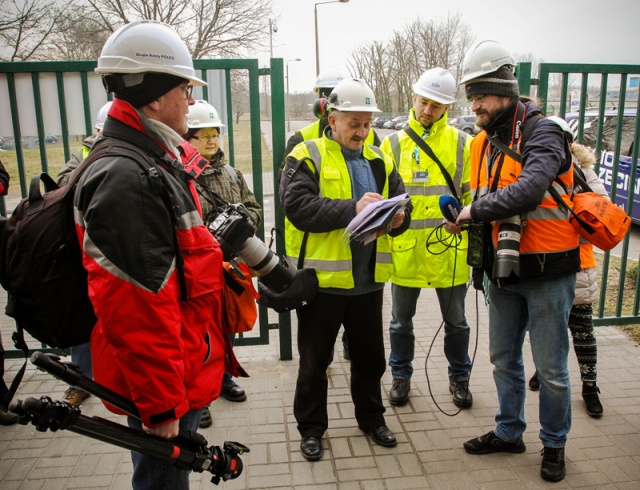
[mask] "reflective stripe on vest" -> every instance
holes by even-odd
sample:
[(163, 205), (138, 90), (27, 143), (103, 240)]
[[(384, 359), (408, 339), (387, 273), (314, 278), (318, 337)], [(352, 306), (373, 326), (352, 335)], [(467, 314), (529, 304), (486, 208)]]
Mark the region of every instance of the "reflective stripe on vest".
[[(522, 214), (522, 232), (520, 244), (520, 254), (551, 253), (573, 250), (578, 246), (578, 236), (568, 220), (569, 214), (562, 211), (549, 193), (545, 192), (543, 199), (536, 209)], [(486, 151), (483, 155), (481, 150), (485, 147), (486, 133), (482, 132), (472, 140), (472, 175), (471, 179), (472, 193), (476, 186), (475, 192), (480, 197), (488, 192), (494, 176), (489, 176), (486, 161)], [(517, 181), (522, 171), (522, 164), (505, 154), (500, 177), (497, 188), (501, 189)], [(561, 181), (563, 185), (556, 182), (552, 183), (569, 208), (572, 204), (565, 190), (573, 187), (573, 171), (571, 167), (567, 172), (558, 176), (557, 180)], [(493, 241), (495, 247), (497, 242), (499, 223), (493, 222)], [(498, 166), (496, 162), (491, 170), (494, 174)]]
[[(316, 268), (320, 288), (330, 287), (348, 289), (354, 288), (351, 248), (342, 236), (344, 229), (321, 233), (309, 233), (303, 267)], [(307, 141), (293, 149), (290, 155), (299, 160), (307, 158), (312, 161), (303, 161), (318, 177), (321, 196), (333, 199), (352, 199), (352, 191), (350, 175), (339, 144), (326, 137)], [(392, 265), (389, 235), (383, 235), (376, 240), (376, 259), (375, 278), (376, 282), (386, 282), (390, 278)], [(285, 218), (285, 238), (287, 254), (293, 264), (297, 264), (300, 249), (304, 233), (293, 226), (289, 220)], [(368, 161), (377, 160), (382, 156), (380, 150), (366, 144), (363, 148), (363, 157)], [(384, 198), (388, 198), (388, 178), (393, 169), (391, 164), (384, 164), (387, 179), (381, 194)]]

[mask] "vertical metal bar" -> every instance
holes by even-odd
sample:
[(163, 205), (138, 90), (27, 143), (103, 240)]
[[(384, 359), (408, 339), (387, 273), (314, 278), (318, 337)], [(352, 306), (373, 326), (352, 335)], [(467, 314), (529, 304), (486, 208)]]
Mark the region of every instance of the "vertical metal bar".
[(85, 136), (93, 135), (94, 129), (91, 113), (89, 94), (88, 81), (87, 72), (80, 72), (81, 85), (82, 89), (83, 105), (85, 125)]
[(7, 81), (14, 137), (20, 184), (22, 198), (27, 197), (27, 192), (26, 173), (20, 126), (19, 114), (18, 109), (14, 73), (7, 73)]
[(568, 88), (569, 73), (565, 72), (566, 73), (562, 73), (561, 93), (560, 100), (560, 114), (566, 114), (566, 108)]
[[(284, 232), (284, 212), (280, 203), (279, 190), (278, 171), (285, 157), (284, 153), (286, 136), (285, 125), (285, 104), (283, 58), (272, 59), (271, 72), (271, 85), (272, 133), (273, 161), (274, 204), (276, 228)], [(291, 316), (289, 312), (279, 315), (280, 360), (292, 360), (291, 330)], [(276, 235), (276, 250), (279, 256), (286, 256), (285, 244), (281, 235)]]
[(58, 100), (59, 104), (61, 128), (63, 140), (65, 162), (69, 160), (71, 155), (69, 144), (68, 119), (67, 117), (65, 91), (64, 88), (63, 72), (58, 71), (56, 74), (56, 78), (58, 93)]
[[(203, 96), (203, 100), (209, 101), (208, 90), (208, 85), (204, 85), (203, 87), (202, 85)], [(200, 78), (205, 82), (208, 84), (207, 71), (206, 69), (202, 69), (201, 71), (200, 69)]]
[(35, 110), (38, 139), (38, 143), (41, 161), (41, 166), (42, 172), (48, 173), (48, 163), (46, 149), (46, 136), (44, 128), (42, 107), (41, 100), (41, 95), (39, 81), (39, 74), (35, 72), (31, 74), (33, 95), (34, 99), (34, 106)]
[(532, 64), (531, 62), (522, 62), (517, 65), (517, 71), (516, 75), (518, 83), (520, 95), (524, 95), (526, 96), (530, 95)]
[(543, 114), (546, 114), (546, 108), (548, 96), (549, 78), (549, 70), (547, 64), (541, 63), (539, 66), (539, 73), (538, 77), (539, 81), (538, 83), (539, 87), (539, 98), (541, 102), (541, 106), (540, 108)]
[[(621, 74), (618, 115), (616, 127), (616, 132), (614, 152), (614, 164), (613, 173), (614, 181), (617, 182), (617, 176), (619, 172), (619, 161), (621, 150), (621, 141), (626, 97), (627, 75)], [(622, 312), (622, 306), (624, 298), (624, 288), (626, 276), (626, 272), (628, 251), (628, 247), (623, 247), (623, 251), (621, 259), (618, 287), (618, 294), (616, 308), (616, 316), (621, 316)], [(629, 185), (627, 203), (633, 205), (633, 190), (634, 184), (632, 180)], [(611, 200), (615, 203), (615, 198), (617, 185), (612, 185)]]
[(234, 122), (233, 109), (231, 75), (231, 71), (228, 67), (225, 71), (226, 94), (227, 110), (227, 122), (229, 150), (229, 159), (228, 163), (233, 167), (235, 167), (234, 144), (234, 134), (233, 128)]

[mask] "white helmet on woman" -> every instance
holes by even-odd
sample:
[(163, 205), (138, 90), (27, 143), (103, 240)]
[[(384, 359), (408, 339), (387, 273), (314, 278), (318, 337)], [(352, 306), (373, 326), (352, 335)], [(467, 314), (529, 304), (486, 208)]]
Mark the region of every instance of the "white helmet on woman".
[(413, 92), (418, 95), (442, 104), (451, 104), (455, 102), (456, 86), (455, 80), (453, 76), (448, 70), (438, 67), (424, 72), (420, 77), (417, 83), (413, 84)]
[(197, 100), (195, 104), (189, 107), (188, 120), (188, 128), (220, 128), (224, 127), (218, 114), (215, 108), (205, 100)]
[(494, 72), (504, 65), (508, 66), (512, 69), (516, 67), (516, 62), (510, 51), (505, 48), (502, 44), (492, 40), (486, 40), (480, 42), (468, 51), (463, 63), (463, 76), (459, 84), (464, 84), (472, 80)]
[(152, 20), (141, 20), (124, 25), (111, 34), (104, 46), (98, 61), (96, 73), (103, 75), (124, 74), (137, 74), (150, 72), (163, 73), (186, 79), (193, 85), (200, 86), (207, 85), (204, 81), (196, 77), (191, 56), (186, 45), (171, 26), (161, 22)]
[(329, 97), (328, 109), (349, 112), (381, 112), (377, 105), (375, 96), (371, 88), (361, 79), (354, 78), (350, 78), (342, 81), (334, 88)]

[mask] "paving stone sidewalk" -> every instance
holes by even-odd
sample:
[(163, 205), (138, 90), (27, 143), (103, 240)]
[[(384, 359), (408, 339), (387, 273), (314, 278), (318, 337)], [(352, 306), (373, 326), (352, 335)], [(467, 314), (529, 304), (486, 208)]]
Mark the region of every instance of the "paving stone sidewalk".
[[(224, 440), (234, 440), (247, 444), (252, 451), (243, 457), (245, 470), (237, 480), (219, 484), (224, 489), (334, 489), (345, 490), (398, 489), (543, 488), (591, 488), (640, 489), (640, 348), (614, 327), (598, 327), (599, 381), (606, 415), (597, 421), (586, 414), (580, 394), (579, 370), (573, 352), (570, 356), (573, 391), (573, 425), (566, 451), (567, 475), (564, 481), (552, 485), (539, 478), (540, 452), (537, 393), (527, 392), (526, 417), (529, 424), (524, 437), (528, 451), (519, 455), (498, 454), (483, 456), (466, 455), (461, 443), (493, 428), (497, 402), (488, 355), (486, 310), (480, 298), (477, 315), (475, 291), (470, 290), (467, 300), (467, 315), (473, 331), (472, 346), (478, 340), (471, 383), (475, 406), (456, 415), (448, 393), (447, 366), (443, 352), (438, 305), (434, 292), (425, 289), (420, 299), (416, 321), (416, 357), (410, 404), (403, 407), (391, 407), (386, 400), (392, 379), (388, 370), (383, 379), (387, 423), (400, 440), (397, 448), (383, 448), (371, 443), (357, 428), (349, 393), (349, 363), (337, 355), (329, 371), (330, 382), (329, 399), (330, 426), (324, 439), (325, 454), (322, 460), (311, 464), (302, 458), (292, 407), (297, 367), (297, 353), (292, 361), (279, 361), (277, 331), (271, 332), (271, 346), (237, 347), (238, 356), (252, 377), (239, 381), (249, 394), (246, 403), (233, 403), (220, 399), (212, 404), (213, 427), (201, 431), (211, 444), (221, 445)], [(0, 427), (0, 489), (130, 489), (131, 463), (128, 451), (66, 431), (39, 433), (31, 426)], [(17, 397), (48, 395), (60, 400), (67, 386), (30, 365)], [(122, 418), (110, 415), (94, 396), (81, 405), (84, 415), (104, 417), (124, 423)], [(192, 475), (192, 489), (212, 488), (209, 473)], [(10, 346), (11, 321), (1, 321), (4, 346)], [(18, 360), (8, 360), (6, 379), (11, 380), (22, 363)], [(385, 290), (384, 318), (387, 325), (390, 318), (390, 287)], [(534, 372), (527, 346), (527, 374)], [(343, 352), (338, 342), (335, 353)]]

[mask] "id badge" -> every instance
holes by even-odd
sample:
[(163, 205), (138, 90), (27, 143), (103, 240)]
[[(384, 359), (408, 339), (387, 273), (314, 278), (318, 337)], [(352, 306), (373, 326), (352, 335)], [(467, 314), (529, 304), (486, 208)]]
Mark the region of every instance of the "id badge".
[(428, 171), (414, 171), (413, 174), (412, 182), (417, 183), (427, 183), (429, 180), (428, 175)]

